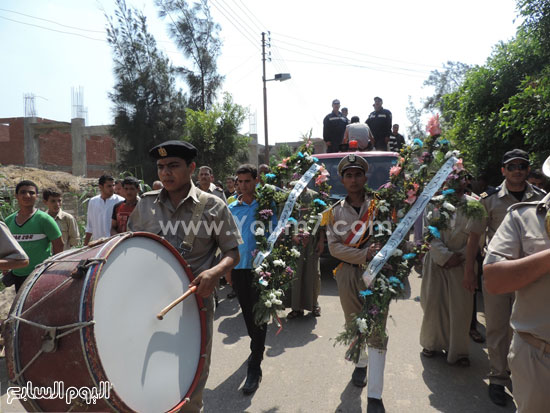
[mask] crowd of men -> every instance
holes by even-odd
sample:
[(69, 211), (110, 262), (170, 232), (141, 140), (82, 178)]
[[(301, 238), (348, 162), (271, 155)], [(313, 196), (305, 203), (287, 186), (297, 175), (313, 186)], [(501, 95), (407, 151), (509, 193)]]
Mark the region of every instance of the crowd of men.
[[(487, 324), (486, 336), (490, 365), (488, 395), (497, 406), (507, 404), (505, 388), (513, 382), (513, 394), (520, 412), (543, 412), (550, 401), (546, 388), (550, 380), (550, 274), (550, 240), (544, 228), (550, 229), (550, 197), (539, 187), (528, 182), (530, 167), (528, 154), (519, 148), (506, 153), (502, 160), (503, 183), (495, 188), (489, 187), (477, 198), (466, 181), (456, 194), (466, 202), (480, 202), (487, 213), (487, 218), (467, 216), (459, 209), (447, 229), (434, 239), (422, 267), (421, 305), (424, 312), (420, 337), (423, 357), (430, 358), (441, 351), (450, 364), (469, 367), (469, 340), (484, 341), (475, 328), (475, 291), (482, 290)], [(231, 285), (240, 305), (250, 341), (250, 355), (247, 361), (247, 375), (242, 390), (244, 394), (253, 394), (261, 383), (267, 324), (257, 324), (254, 318), (254, 307), (259, 298), (253, 262), (256, 245), (255, 221), (259, 206), (256, 197), (260, 174), (269, 172), (269, 166), (240, 165), (233, 176), (225, 177), (225, 188), (215, 182), (212, 167), (196, 165), (197, 149), (184, 141), (166, 141), (148, 152), (156, 163), (159, 180), (153, 184), (156, 189), (139, 195), (140, 182), (131, 176), (118, 181), (108, 174), (98, 179), (99, 194), (89, 200), (84, 245), (126, 231), (146, 231), (158, 233), (158, 222), (202, 222), (216, 225), (217, 231), (190, 235), (182, 225), (176, 225), (177, 231), (160, 234), (183, 255), (195, 276), (191, 284), (203, 299), (207, 322), (205, 363), (195, 390), (181, 412), (201, 411), (203, 394), (210, 367), (216, 290), (222, 277)], [(332, 219), (319, 234), (301, 234), (293, 240), (302, 251), (290, 296), (288, 319), (300, 317), (308, 310), (315, 317), (322, 315), (319, 304), (320, 278), (319, 258), (327, 237), (330, 253), (342, 262), (335, 275), (345, 321), (350, 322), (363, 305), (358, 293), (366, 289), (361, 276), (365, 266), (382, 246), (371, 240), (353, 244), (352, 225), (364, 218), (368, 220), (373, 202), (365, 192), (369, 163), (355, 153), (344, 157), (338, 166), (338, 173), (348, 196), (329, 209)], [(31, 181), (23, 180), (14, 189), (19, 208), (0, 225), (0, 270), (6, 271), (1, 282), (18, 290), (35, 267), (51, 255), (81, 245), (76, 218), (62, 210), (62, 193), (52, 188), (41, 192), (46, 212), (36, 208), (39, 187)], [(381, 331), (372, 335), (352, 374), (351, 381), (357, 387), (369, 386), (367, 412), (385, 412), (382, 397), (387, 344), (387, 337)], [(344, 138), (370, 143), (373, 149), (386, 150), (390, 142), (391, 113), (382, 108), (382, 99), (375, 98), (372, 127), (351, 128), (356, 122), (344, 126), (341, 138), (324, 137), (330, 150), (336, 148)], [(477, 272), (481, 251), (485, 257), (483, 289)], [(343, 123), (338, 101), (333, 101), (333, 122)], [(335, 221), (347, 223), (345, 234), (332, 228)], [(302, 195), (305, 206), (316, 194), (307, 189)], [(368, 131), (366, 142), (358, 139), (355, 129)], [(273, 204), (271, 219), (274, 227), (277, 222), (276, 208)], [(544, 170), (550, 174), (550, 157)]]
[(323, 136), (327, 149), (327, 153), (342, 152), (350, 150), (368, 151), (372, 150), (383, 151), (393, 151), (398, 152), (405, 144), (405, 139), (399, 132), (399, 124), (392, 124), (392, 113), (383, 107), (383, 99), (375, 96), (373, 105), (374, 109), (369, 115), (364, 123), (360, 123), (360, 118), (357, 116), (353, 116), (348, 120), (348, 109), (343, 107), (340, 112), (340, 101), (336, 99), (332, 101), (332, 112), (326, 115), (323, 121)]

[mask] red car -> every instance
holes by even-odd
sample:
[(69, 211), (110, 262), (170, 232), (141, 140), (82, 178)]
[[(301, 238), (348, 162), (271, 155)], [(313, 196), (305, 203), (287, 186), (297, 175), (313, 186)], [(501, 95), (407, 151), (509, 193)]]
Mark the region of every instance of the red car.
[(367, 185), (371, 188), (376, 190), (381, 186), (389, 181), (389, 169), (396, 164), (399, 157), (399, 153), (386, 151), (369, 151), (367, 152), (343, 152), (316, 154), (312, 155), (319, 159), (319, 163), (324, 164), (330, 174), (328, 183), (332, 186), (330, 195), (332, 200), (338, 200), (345, 197), (346, 193), (337, 170), (337, 167), (341, 159), (350, 154), (358, 155), (366, 159), (369, 164), (369, 169), (367, 173), (368, 179)]

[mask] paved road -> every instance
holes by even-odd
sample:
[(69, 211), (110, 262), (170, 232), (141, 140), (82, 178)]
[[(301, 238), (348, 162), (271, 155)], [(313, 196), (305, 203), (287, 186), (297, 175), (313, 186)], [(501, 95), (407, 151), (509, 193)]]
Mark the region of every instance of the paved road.
[[(341, 331), (344, 320), (337, 293), (336, 284), (330, 275), (331, 263), (324, 261), (321, 298), (322, 316), (318, 318), (308, 316), (283, 322), (283, 330), (276, 336), (277, 328), (271, 324), (268, 331), (266, 356), (263, 363), (263, 380), (257, 392), (251, 396), (244, 396), (240, 390), (246, 377), (245, 361), (249, 353), (249, 341), (237, 301), (225, 299), (228, 288), (222, 289), (220, 304), (216, 312), (212, 369), (204, 396), (205, 411), (218, 413), (251, 412), (273, 413), (328, 412), (360, 413), (366, 410), (366, 389), (355, 388), (350, 381), (353, 365), (343, 359), (344, 347), (334, 345), (334, 338)], [(388, 328), (390, 338), (385, 377), (384, 402), (388, 412), (511, 412), (515, 410), (510, 399), (507, 408), (499, 408), (488, 401), (486, 374), (488, 367), (486, 347), (471, 342), (471, 367), (465, 368), (448, 365), (442, 357), (427, 359), (421, 357), (418, 341), (422, 312), (419, 303), (415, 300), (420, 290), (420, 280), (414, 272), (410, 279), (411, 290), (409, 298), (392, 303)], [(2, 383), (0, 412), (22, 412), (21, 405), (5, 405), (5, 365), (0, 361), (0, 375)], [(478, 318), (483, 322), (483, 313)]]

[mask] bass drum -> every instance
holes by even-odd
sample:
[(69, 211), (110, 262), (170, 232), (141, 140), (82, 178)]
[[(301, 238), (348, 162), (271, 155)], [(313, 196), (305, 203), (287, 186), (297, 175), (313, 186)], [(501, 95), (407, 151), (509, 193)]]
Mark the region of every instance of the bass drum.
[(187, 290), (193, 276), (187, 263), (168, 242), (151, 233), (124, 233), (105, 240), (100, 240), (87, 247), (58, 254), (36, 269), (22, 287), (15, 299), (5, 326), (6, 358), (10, 380), (19, 386), (20, 403), (29, 411), (92, 411), (147, 412), (177, 411), (185, 404), (193, 391), (203, 369), (206, 339), (205, 316), (202, 299), (195, 295), (179, 304), (160, 321), (156, 317), (157, 313)]

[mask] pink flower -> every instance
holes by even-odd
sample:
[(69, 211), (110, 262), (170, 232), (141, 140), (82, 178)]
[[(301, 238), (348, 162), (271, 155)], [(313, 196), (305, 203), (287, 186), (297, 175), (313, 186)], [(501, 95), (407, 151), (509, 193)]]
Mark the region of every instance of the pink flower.
[(430, 136), (436, 136), (440, 135), (442, 131), (441, 131), (439, 119), (439, 114), (437, 114), (431, 118), (428, 123), (427, 128), (427, 132), (428, 132)]
[(463, 163), (463, 159), (459, 159), (455, 164), (453, 168), (457, 173), (463, 171), (464, 169)]
[(400, 172), (402, 168), (399, 166), (394, 166), (390, 168), (390, 176), (395, 176), (399, 175)]
[(282, 162), (278, 164), (278, 167), (283, 168), (288, 168), (287, 163), (290, 158), (288, 157), (286, 158), (285, 158), (281, 161)]
[(316, 179), (315, 181), (315, 185), (319, 186), (322, 183), (327, 181), (330, 174), (324, 167), (321, 167), (320, 171), (319, 169), (319, 174)]

